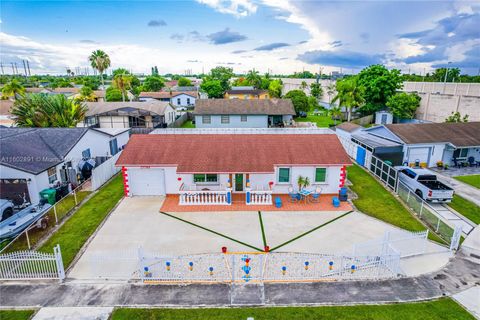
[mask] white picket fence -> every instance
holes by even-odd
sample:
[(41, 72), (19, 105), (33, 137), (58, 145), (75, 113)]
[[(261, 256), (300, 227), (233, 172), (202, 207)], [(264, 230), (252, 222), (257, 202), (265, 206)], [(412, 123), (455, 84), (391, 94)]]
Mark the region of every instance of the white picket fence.
[(55, 249), (53, 253), (45, 253), (34, 251), (19, 251), (0, 255), (0, 280), (24, 280), (47, 279), (56, 279), (63, 280), (65, 277), (65, 273), (60, 248), (59, 244), (53, 248)]
[(247, 199), (247, 205), (271, 205), (273, 200), (272, 195), (272, 191), (270, 190), (248, 190), (247, 188), (247, 198), (249, 193), (250, 201), (249, 203)]
[(92, 183), (92, 192), (99, 188), (113, 176), (121, 170), (121, 168), (115, 166), (115, 164), (121, 154), (122, 150), (115, 155), (97, 167), (92, 170), (92, 175), (91, 179)]

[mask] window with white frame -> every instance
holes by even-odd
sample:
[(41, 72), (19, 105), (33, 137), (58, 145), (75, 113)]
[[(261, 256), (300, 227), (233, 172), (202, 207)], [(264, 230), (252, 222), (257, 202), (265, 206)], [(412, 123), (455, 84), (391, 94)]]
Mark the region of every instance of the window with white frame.
[(327, 169), (325, 168), (316, 168), (315, 171), (315, 183), (325, 183), (327, 178)]
[(50, 184), (54, 183), (57, 179), (57, 176), (56, 167), (52, 167), (47, 170), (48, 179), (49, 183)]
[(468, 154), (468, 148), (460, 148), (455, 150), (453, 154), (453, 158), (457, 159), (460, 158), (466, 158)]
[(221, 123), (224, 124), (228, 124), (230, 123), (230, 119), (229, 115), (221, 115)]
[(218, 175), (216, 174), (193, 174), (193, 179), (194, 183), (217, 183), (218, 181)]
[(211, 122), (211, 116), (209, 115), (203, 115), (202, 118), (202, 123), (205, 124), (210, 124)]
[(247, 122), (247, 115), (241, 115), (241, 120), (240, 118), (241, 122)]
[(289, 183), (290, 181), (290, 168), (279, 168), (278, 173), (278, 183)]

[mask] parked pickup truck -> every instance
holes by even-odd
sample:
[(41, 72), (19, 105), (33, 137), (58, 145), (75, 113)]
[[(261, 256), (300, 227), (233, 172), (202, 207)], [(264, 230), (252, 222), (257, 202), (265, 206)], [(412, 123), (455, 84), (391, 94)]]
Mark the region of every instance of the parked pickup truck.
[(413, 192), (424, 200), (434, 202), (450, 202), (452, 199), (455, 191), (450, 187), (437, 180), (437, 176), (430, 171), (425, 169), (417, 169), (406, 167), (396, 167), (399, 172), (399, 180)]

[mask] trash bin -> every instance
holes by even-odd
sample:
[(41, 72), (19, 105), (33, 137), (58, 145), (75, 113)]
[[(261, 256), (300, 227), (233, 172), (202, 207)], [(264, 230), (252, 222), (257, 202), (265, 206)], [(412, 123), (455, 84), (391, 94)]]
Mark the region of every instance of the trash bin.
[(50, 189), (45, 189), (40, 192), (39, 194), (41, 198), (46, 199), (47, 199), (48, 203), (52, 205), (55, 204), (56, 200), (55, 198), (56, 194), (56, 190), (52, 188), (48, 188)]

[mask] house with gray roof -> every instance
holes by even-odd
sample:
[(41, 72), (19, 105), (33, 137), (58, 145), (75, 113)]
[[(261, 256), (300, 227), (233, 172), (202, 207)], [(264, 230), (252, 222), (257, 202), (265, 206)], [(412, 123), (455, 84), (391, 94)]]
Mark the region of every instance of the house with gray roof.
[(198, 99), (194, 110), (195, 122), (196, 128), (262, 128), (284, 126), (291, 123), (295, 112), (292, 102), (288, 99)]
[(81, 164), (88, 160), (96, 166), (117, 153), (127, 144), (129, 137), (128, 129), (54, 128), (0, 128), (0, 144), (1, 148), (0, 165), (0, 198), (12, 200), (16, 204), (21, 204), (24, 197), (32, 203), (37, 203), (40, 199), (39, 192), (53, 186), (64, 186), (70, 184), (74, 186), (80, 183), (90, 173), (85, 171)]

